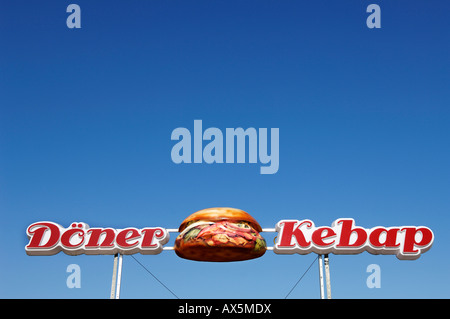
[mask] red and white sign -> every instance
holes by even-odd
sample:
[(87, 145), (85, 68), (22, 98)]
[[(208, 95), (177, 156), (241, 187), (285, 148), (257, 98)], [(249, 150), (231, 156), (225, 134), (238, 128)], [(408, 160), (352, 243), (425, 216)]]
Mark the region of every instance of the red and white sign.
[(274, 252), (278, 254), (307, 254), (313, 252), (319, 254), (358, 254), (366, 251), (372, 254), (396, 255), (398, 259), (407, 260), (411, 260), (419, 258), (421, 253), (428, 251), (433, 244), (434, 234), (430, 229), (424, 226), (376, 227), (369, 229), (356, 226), (354, 220), (350, 218), (340, 218), (333, 222), (332, 227), (316, 227), (312, 221), (307, 219), (303, 220), (282, 220), (277, 223), (276, 230), (279, 233), (277, 237), (277, 242), (274, 247)]
[[(375, 227), (368, 229), (357, 226), (352, 218), (340, 218), (333, 222), (331, 227), (326, 226), (316, 227), (312, 220), (281, 220), (276, 225), (275, 231), (278, 232), (277, 241), (273, 248), (275, 254), (307, 254), (311, 253), (324, 254), (358, 254), (366, 251), (372, 254), (394, 255), (403, 260), (413, 260), (418, 258), (432, 246), (434, 239), (434, 234), (428, 227), (422, 226)], [(27, 255), (54, 255), (61, 251), (69, 255), (87, 254), (92, 255), (121, 253), (122, 254), (159, 254), (163, 249), (163, 245), (169, 241), (169, 233), (167, 229), (160, 227), (148, 227), (140, 229), (132, 227), (122, 229), (104, 228), (91, 228), (86, 223), (74, 222), (67, 229), (53, 222), (43, 221), (34, 223), (27, 228), (29, 242), (25, 248)]]
[(164, 244), (168, 242), (169, 238), (169, 234), (166, 229), (159, 227), (154, 227), (138, 229), (131, 227), (123, 229), (103, 228), (91, 228), (86, 223), (78, 222), (72, 223), (70, 227), (64, 229), (61, 225), (51, 222), (42, 221), (32, 224), (27, 229), (27, 234), (30, 240), (25, 248), (27, 255), (54, 255), (61, 251), (69, 255), (74, 255), (85, 254), (92, 255), (121, 253), (122, 254), (133, 254), (137, 253), (146, 254), (159, 254), (162, 250)]

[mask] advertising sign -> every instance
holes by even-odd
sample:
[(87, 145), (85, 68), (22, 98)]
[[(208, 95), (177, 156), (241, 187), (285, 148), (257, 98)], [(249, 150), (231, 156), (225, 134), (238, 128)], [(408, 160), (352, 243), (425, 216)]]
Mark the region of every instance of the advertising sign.
[(419, 258), (421, 253), (426, 252), (432, 245), (434, 238), (433, 232), (429, 228), (422, 226), (383, 227), (379, 226), (368, 229), (356, 226), (354, 220), (350, 218), (340, 218), (333, 222), (331, 227), (315, 227), (313, 221), (309, 220), (282, 220), (277, 223), (276, 230), (279, 233), (277, 242), (274, 247), (274, 252), (278, 254), (307, 254), (313, 252), (319, 254), (326, 254), (330, 253), (343, 255), (348, 254), (358, 254), (366, 251), (372, 254), (396, 255), (400, 259), (408, 259), (410, 260)]
[[(272, 249), (275, 254), (298, 254), (303, 255), (311, 253), (322, 254), (358, 254), (366, 251), (372, 254), (395, 255), (402, 260), (414, 260), (432, 247), (434, 236), (432, 230), (425, 226), (404, 226), (386, 227), (378, 226), (368, 229), (356, 225), (355, 220), (348, 218), (339, 218), (332, 223), (331, 227), (325, 226), (316, 227), (312, 220), (281, 220), (276, 224), (277, 240)], [(221, 262), (238, 261), (262, 257), (268, 248), (265, 240), (260, 233), (264, 230), (251, 215), (239, 209), (224, 207), (206, 209), (196, 212), (184, 220), (178, 229), (179, 233), (175, 241), (174, 250), (179, 257), (199, 261)], [(146, 255), (160, 254), (170, 237), (168, 229), (161, 227), (147, 227), (140, 229), (132, 227), (121, 229), (92, 227), (82, 222), (74, 222), (66, 228), (54, 222), (42, 221), (31, 224), (26, 231), (30, 242), (24, 247), (28, 255), (53, 255), (62, 251), (69, 255), (101, 255), (118, 253), (127, 255), (139, 253)]]
[(169, 234), (164, 228), (156, 227), (151, 227), (139, 229), (132, 227), (123, 229), (103, 228), (90, 228), (88, 224), (81, 222), (74, 222), (69, 227), (65, 228), (58, 224), (46, 221), (34, 223), (27, 228), (27, 234), (30, 239), (28, 244), (25, 248), (27, 255), (54, 255), (61, 251), (69, 255), (78, 255), (82, 254), (93, 255), (115, 254), (119, 253), (124, 254), (133, 254), (137, 253), (146, 254), (157, 254), (161, 252), (163, 246), (169, 239)]

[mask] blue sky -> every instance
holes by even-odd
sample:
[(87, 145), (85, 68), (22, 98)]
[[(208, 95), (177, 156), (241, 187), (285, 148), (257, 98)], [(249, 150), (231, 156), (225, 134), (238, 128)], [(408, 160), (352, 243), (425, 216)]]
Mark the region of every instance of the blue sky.
[[(449, 3), (445, 1), (377, 1), (381, 8), (381, 30), (366, 27), (368, 1), (151, 1), (76, 1), (81, 8), (81, 29), (66, 28), (66, 8), (71, 2), (1, 1), (0, 19), (0, 212), (2, 218), (0, 272), (0, 298), (109, 298), (113, 256), (68, 256), (62, 253), (49, 257), (32, 257), (25, 255), (26, 227), (35, 221), (50, 220), (67, 227), (72, 221), (83, 221), (92, 226), (115, 228), (157, 226), (176, 228), (190, 214), (206, 207), (229, 206), (247, 210), (264, 227), (272, 227), (281, 219), (311, 219), (318, 225), (329, 225), (339, 217), (353, 217), (358, 225), (368, 228), (376, 226), (426, 225), (435, 232), (435, 245), (416, 261), (401, 261), (393, 256), (376, 256), (365, 253), (353, 256), (330, 256), (332, 291), (335, 298), (448, 298), (449, 277), (443, 266), (450, 262), (448, 252), (450, 212), (450, 41)], [(280, 256), (269, 252), (259, 259), (235, 263), (201, 263), (180, 259), (172, 252), (164, 252), (158, 256), (134, 256), (181, 298), (284, 298), (316, 256)], [(280, 169), (275, 175), (259, 175), (260, 164), (174, 164), (171, 160), (171, 131), (180, 126), (193, 130), (194, 119), (202, 119), (204, 128), (280, 128)], [(172, 298), (171, 294), (150, 276), (129, 256), (124, 257), (121, 298)], [(318, 270), (314, 265), (289, 298), (319, 298)], [(67, 266), (74, 263), (81, 267), (81, 289), (66, 288)], [(366, 266), (377, 263), (381, 268), (381, 289), (368, 289)]]

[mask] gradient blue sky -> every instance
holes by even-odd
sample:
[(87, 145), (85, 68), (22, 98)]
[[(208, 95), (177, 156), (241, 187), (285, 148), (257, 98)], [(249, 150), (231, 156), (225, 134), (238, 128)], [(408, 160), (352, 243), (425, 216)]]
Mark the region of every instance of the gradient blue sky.
[[(426, 225), (435, 232), (435, 245), (416, 261), (400, 261), (394, 256), (376, 256), (365, 253), (354, 256), (330, 256), (332, 291), (335, 298), (449, 298), (450, 277), (444, 266), (449, 264), (450, 182), (450, 2), (446, 1), (296, 1), (292, 0), (200, 1), (0, 1), (0, 204), (1, 222), (0, 298), (109, 298), (113, 256), (68, 256), (62, 253), (49, 257), (32, 257), (25, 255), (26, 227), (33, 222), (49, 219), (66, 227), (73, 221), (115, 228), (154, 226), (177, 228), (183, 219), (199, 209), (226, 205), (247, 210), (265, 227), (273, 227), (281, 218), (312, 219), (318, 225), (329, 225), (339, 217), (353, 217), (358, 225), (368, 228), (375, 226)], [(316, 256), (280, 256), (270, 252), (256, 260), (234, 263), (201, 263), (180, 259), (172, 252), (164, 252), (158, 256), (134, 256), (181, 298), (283, 298)], [(203, 127), (280, 128), (280, 169), (276, 175), (259, 175), (259, 164), (203, 164), (175, 165), (170, 158), (172, 130), (178, 127), (193, 129), (193, 119), (203, 119)], [(121, 298), (172, 298), (171, 294), (152, 278), (129, 255), (124, 257)], [(318, 269), (315, 265), (291, 294), (290, 298), (319, 298)], [(382, 29), (368, 29), (366, 8), (371, 2), (381, 5)], [(81, 29), (66, 28), (66, 7), (73, 2), (81, 6)], [(81, 265), (81, 289), (66, 288), (67, 266), (74, 263)], [(369, 289), (366, 285), (368, 264), (381, 266), (381, 289)]]

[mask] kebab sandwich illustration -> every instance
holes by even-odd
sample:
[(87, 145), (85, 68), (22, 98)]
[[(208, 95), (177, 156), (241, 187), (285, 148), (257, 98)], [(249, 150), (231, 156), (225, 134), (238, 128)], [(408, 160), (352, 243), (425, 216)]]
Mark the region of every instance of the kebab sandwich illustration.
[(187, 259), (199, 261), (224, 262), (248, 260), (262, 256), (266, 250), (266, 243), (263, 237), (259, 233), (263, 230), (258, 222), (250, 215), (244, 211), (239, 209), (224, 207), (210, 208), (201, 210), (192, 214), (183, 221), (179, 228), (180, 233), (177, 237), (175, 243), (175, 251), (178, 256)]

